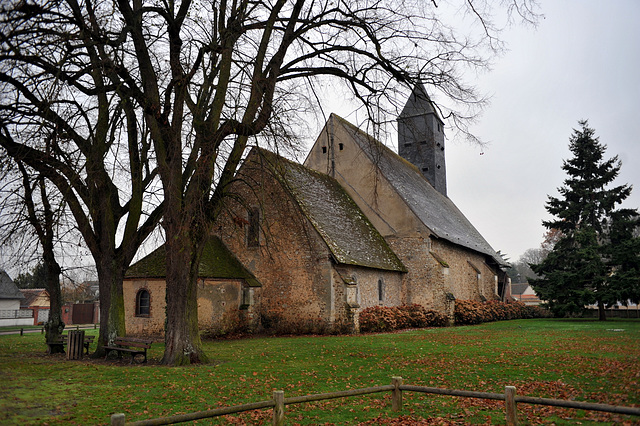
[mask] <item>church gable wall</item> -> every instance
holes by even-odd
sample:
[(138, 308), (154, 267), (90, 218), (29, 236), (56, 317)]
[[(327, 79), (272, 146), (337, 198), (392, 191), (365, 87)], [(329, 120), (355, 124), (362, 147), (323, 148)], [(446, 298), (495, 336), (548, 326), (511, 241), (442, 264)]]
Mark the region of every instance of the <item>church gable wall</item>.
[[(260, 311), (265, 326), (287, 323), (290, 327), (303, 326), (320, 321), (331, 323), (335, 318), (335, 290), (332, 286), (332, 266), (328, 249), (313, 227), (301, 213), (299, 207), (277, 181), (266, 173), (253, 170), (251, 176), (259, 190), (255, 191), (243, 185), (236, 185), (234, 191), (244, 203), (230, 202), (228, 210), (219, 217), (215, 231), (244, 266), (251, 271), (262, 284)], [(260, 215), (259, 245), (253, 247), (249, 246), (247, 238), (250, 226), (247, 208), (258, 208)]]
[(382, 236), (394, 235), (413, 234), (422, 224), (413, 214), (406, 214), (407, 208), (406, 204), (399, 196), (395, 190), (378, 171), (376, 166), (355, 142), (344, 126), (334, 125), (333, 155), (330, 148), (326, 129), (320, 135), (311, 150), (305, 162), (306, 166), (323, 173), (331, 174), (330, 166), (332, 159), (335, 166), (335, 177), (376, 228)]

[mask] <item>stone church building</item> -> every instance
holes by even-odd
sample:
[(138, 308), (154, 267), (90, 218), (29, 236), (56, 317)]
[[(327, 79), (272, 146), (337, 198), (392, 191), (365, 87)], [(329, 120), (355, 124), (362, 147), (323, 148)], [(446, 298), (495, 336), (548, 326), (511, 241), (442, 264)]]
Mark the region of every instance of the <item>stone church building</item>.
[[(332, 114), (302, 166), (263, 149), (254, 148), (244, 161), (232, 190), (234, 195), (214, 227), (216, 246), (222, 254), (204, 270), (199, 285), (199, 316), (202, 327), (223, 328), (231, 321), (243, 322), (252, 328), (271, 328), (285, 332), (353, 331), (358, 329), (358, 315), (361, 310), (373, 306), (393, 306), (416, 303), (452, 316), (456, 300), (482, 300), (501, 299), (506, 284), (505, 263), (447, 196), (443, 124), (423, 88), (417, 86), (398, 119), (398, 154), (340, 117)], [(146, 257), (129, 269), (124, 285), (127, 334), (154, 334), (164, 322), (164, 282), (162, 261), (155, 260), (151, 268)], [(233, 263), (233, 268), (225, 268), (222, 262)]]

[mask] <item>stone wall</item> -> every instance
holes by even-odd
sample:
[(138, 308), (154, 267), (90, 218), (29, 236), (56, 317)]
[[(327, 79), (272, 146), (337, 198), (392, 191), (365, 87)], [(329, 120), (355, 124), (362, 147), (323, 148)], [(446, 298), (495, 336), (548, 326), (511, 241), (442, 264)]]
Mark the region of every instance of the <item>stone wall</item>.
[(376, 306), (399, 306), (403, 304), (403, 273), (357, 267), (348, 267), (340, 266), (340, 273), (336, 273), (335, 283), (337, 300), (343, 301), (337, 304), (337, 321), (348, 322), (350, 326), (350, 331), (359, 331), (359, 313), (364, 309)]
[(398, 255), (408, 270), (403, 280), (402, 304), (418, 304), (430, 309), (444, 311), (442, 300), (444, 296), (444, 279), (439, 263), (429, 253), (429, 238), (417, 233), (413, 236), (391, 236), (386, 238), (393, 251)]
[(445, 278), (445, 291), (453, 295), (455, 299), (480, 301), (489, 300), (495, 300), (499, 299), (497, 292), (497, 281), (498, 271), (491, 268), (485, 261), (486, 257), (481, 254), (447, 242), (443, 240), (432, 239), (432, 251), (435, 253), (448, 265)]
[(496, 282), (497, 272), (486, 264), (484, 255), (435, 238), (426, 238), (417, 231), (415, 236), (388, 236), (386, 240), (394, 251), (402, 260), (408, 270), (403, 280), (402, 303), (407, 304), (417, 304), (444, 313), (453, 319), (454, 299), (479, 301), (499, 299), (496, 293)]
[[(303, 216), (298, 205), (267, 172), (244, 170), (260, 191), (254, 191), (245, 185), (237, 184), (233, 189), (235, 196), (244, 202), (231, 201), (216, 223), (215, 232), (246, 268), (252, 272), (263, 286), (261, 296), (259, 312), (267, 327), (285, 323), (292, 328), (305, 328), (319, 323), (332, 324), (336, 319), (336, 286), (332, 285), (333, 275), (333, 266), (327, 246), (310, 223)], [(248, 244), (247, 237), (249, 220), (248, 211), (257, 207), (260, 212), (260, 226), (259, 245), (253, 248)]]
[[(123, 288), (126, 328), (126, 334), (136, 336), (159, 336), (164, 335), (164, 326), (166, 307), (166, 288), (164, 279), (141, 279), (131, 280), (125, 279), (123, 283)], [(149, 292), (150, 298), (150, 306), (149, 315), (144, 317), (136, 316), (136, 295), (141, 289), (145, 289)]]
[(198, 308), (199, 326), (202, 331), (211, 335), (223, 335), (235, 331), (254, 330), (257, 326), (256, 304), (259, 299), (261, 289), (257, 287), (249, 287), (240, 280), (208, 280), (198, 280)]

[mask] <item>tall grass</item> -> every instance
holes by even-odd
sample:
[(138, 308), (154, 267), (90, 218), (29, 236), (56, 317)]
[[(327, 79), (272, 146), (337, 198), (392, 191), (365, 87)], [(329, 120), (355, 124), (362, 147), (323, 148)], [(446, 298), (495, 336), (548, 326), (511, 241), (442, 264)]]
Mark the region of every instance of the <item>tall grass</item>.
[[(407, 384), (503, 393), (505, 384), (516, 386), (518, 394), (640, 407), (640, 321), (608, 321), (540, 319), (507, 321), (464, 327), (416, 330), (394, 333), (350, 336), (260, 337), (238, 340), (207, 341), (205, 348), (213, 360), (212, 364), (173, 368), (159, 366), (163, 344), (154, 342), (147, 365), (129, 365), (127, 361), (98, 360), (67, 361), (63, 355), (47, 356), (43, 336), (34, 333), (22, 336), (0, 336), (0, 369), (4, 386), (0, 390), (0, 424), (106, 424), (113, 412), (124, 412), (130, 421), (210, 409), (269, 399), (273, 390), (284, 390), (286, 397), (389, 384), (392, 376), (401, 376)], [(504, 424), (503, 402), (405, 393), (404, 412), (391, 413), (390, 395), (380, 394), (287, 407), (287, 424), (409, 424), (426, 419), (440, 418), (441, 424)], [(533, 424), (587, 424), (594, 421), (619, 422), (640, 422), (640, 418), (519, 404), (520, 419)], [(214, 424), (269, 424), (271, 413), (266, 410), (218, 419)]]

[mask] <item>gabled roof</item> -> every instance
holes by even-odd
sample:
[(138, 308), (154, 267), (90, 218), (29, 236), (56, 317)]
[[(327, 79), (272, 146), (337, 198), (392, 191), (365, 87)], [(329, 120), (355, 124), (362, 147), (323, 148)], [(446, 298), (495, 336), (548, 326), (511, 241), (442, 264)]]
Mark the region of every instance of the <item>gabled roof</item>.
[(0, 299), (23, 299), (24, 295), (20, 291), (13, 281), (9, 276), (4, 270), (0, 270)]
[(342, 118), (332, 114), (335, 125), (341, 125), (378, 168), (380, 172), (421, 222), (437, 237), (491, 257), (498, 265), (505, 266), (508, 264), (496, 252), (471, 223), (450, 199), (436, 190), (415, 166), (372, 137)]
[(31, 306), (38, 297), (42, 296), (48, 298), (50, 297), (48, 292), (44, 289), (21, 289), (20, 292), (24, 295), (24, 299), (21, 302), (21, 307), (26, 307)]
[(515, 295), (521, 295), (526, 291), (530, 284), (526, 283), (512, 283), (511, 286), (511, 292), (512, 296)]
[[(252, 273), (246, 269), (232, 253), (227, 248), (218, 237), (211, 237), (207, 242), (204, 248), (199, 268), (199, 278), (206, 278), (231, 279), (242, 279), (246, 281), (249, 286), (254, 287), (262, 286)], [(166, 277), (166, 254), (165, 245), (163, 245), (139, 261), (129, 267), (124, 278), (162, 278)]]
[(327, 245), (337, 263), (345, 265), (354, 265), (391, 271), (406, 272), (404, 265), (353, 200), (334, 178), (310, 169), (298, 163), (293, 162), (268, 151), (254, 147), (248, 161), (262, 161), (292, 197)]

